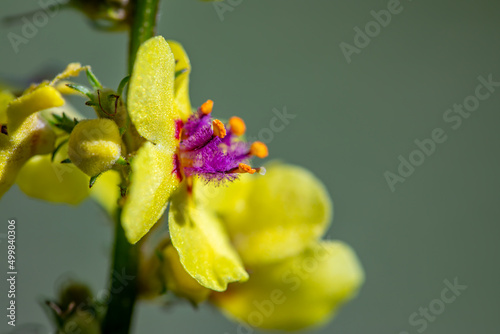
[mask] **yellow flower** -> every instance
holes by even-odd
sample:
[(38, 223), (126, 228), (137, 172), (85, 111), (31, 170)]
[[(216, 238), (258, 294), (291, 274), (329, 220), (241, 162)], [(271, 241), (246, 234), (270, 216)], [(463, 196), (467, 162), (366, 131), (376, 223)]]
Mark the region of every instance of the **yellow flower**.
[[(219, 217), (250, 274), (248, 282), (231, 284), (225, 292), (211, 293), (211, 301), (232, 318), (255, 327), (270, 329), (295, 330), (324, 323), (333, 315), (342, 304), (354, 296), (364, 280), (364, 273), (355, 253), (350, 247), (339, 241), (319, 241), (328, 227), (332, 216), (332, 206), (330, 197), (321, 182), (308, 171), (296, 166), (275, 163), (270, 165), (265, 177), (248, 176), (228, 187), (212, 187), (196, 182), (193, 187), (198, 214), (205, 216), (209, 213), (213, 217)], [(170, 263), (170, 268), (188, 269), (185, 262), (181, 268)], [(183, 291), (174, 291), (179, 295), (183, 296)], [(169, 218), (170, 225), (175, 211)], [(176, 272), (175, 277), (183, 276)]]
[(15, 181), (17, 174), (26, 161), (33, 156), (41, 154), (47, 154), (53, 150), (56, 137), (53, 131), (45, 120), (41, 118), (38, 112), (45, 109), (62, 105), (64, 101), (59, 92), (54, 88), (50, 86), (42, 86), (24, 94), (20, 97), (11, 101), (5, 110), (5, 102), (3, 110), (0, 109), (0, 114), (3, 114), (2, 118), (7, 120), (6, 124), (2, 124), (2, 130), (0, 134), (0, 197), (12, 186)]
[(148, 40), (139, 48), (130, 80), (127, 105), (131, 120), (140, 135), (146, 140), (131, 160), (130, 182), (122, 214), (122, 223), (128, 240), (132, 243), (138, 242), (162, 216), (170, 199), (169, 226), (172, 244), (177, 250), (181, 264), (199, 284), (212, 290), (224, 291), (230, 282), (245, 281), (248, 277), (241, 260), (231, 245), (228, 237), (218, 217), (205, 210), (200, 210), (191, 196), (194, 178), (198, 176), (207, 182), (218, 184), (225, 181), (233, 181), (242, 173), (253, 173), (264, 170), (246, 165), (251, 156), (267, 157), (267, 148), (264, 144), (248, 145), (240, 137), (244, 132), (244, 122), (240, 119), (230, 121), (226, 126), (218, 120), (212, 120), (210, 116), (214, 103), (210, 99), (193, 113), (189, 100), (188, 89), (190, 63), (181, 45), (175, 42), (167, 42), (159, 35)]
[[(82, 117), (69, 104), (65, 104), (61, 92), (68, 87), (61, 85), (62, 80), (77, 75), (88, 68), (76, 63), (72, 63), (51, 81), (45, 81), (38, 85), (33, 85), (20, 97), (15, 99), (13, 95), (6, 91), (0, 92), (0, 122), (3, 127), (0, 136), (0, 198), (15, 181), (21, 190), (28, 196), (56, 203), (78, 204), (90, 195), (106, 210), (111, 213), (115, 210), (117, 200), (119, 196), (119, 175), (115, 172), (107, 173), (101, 177), (95, 187), (89, 190), (89, 177), (72, 164), (61, 164), (61, 161), (68, 159), (68, 146), (65, 142), (68, 136), (64, 131), (51, 127), (46, 120), (51, 120), (53, 114), (60, 115), (65, 114), (77, 119)], [(59, 148), (53, 157), (52, 155), (55, 146)]]

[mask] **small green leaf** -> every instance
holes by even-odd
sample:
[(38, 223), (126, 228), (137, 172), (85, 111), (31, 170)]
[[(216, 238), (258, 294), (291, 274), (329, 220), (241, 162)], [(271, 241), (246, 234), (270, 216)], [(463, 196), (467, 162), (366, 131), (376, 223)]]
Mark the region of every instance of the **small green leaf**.
[(78, 120), (76, 118), (70, 119), (64, 112), (62, 115), (52, 114), (52, 115), (55, 120), (51, 122), (54, 126), (70, 134), (75, 126), (78, 124)]
[(89, 82), (95, 90), (104, 88), (103, 87), (97, 78), (91, 70), (92, 69), (87, 69), (86, 73)]
[(96, 175), (91, 177), (90, 181), (89, 182), (89, 188), (93, 188), (92, 187), (96, 181), (97, 179), (102, 173), (100, 173)]
[(90, 98), (92, 98), (92, 91), (87, 87), (82, 85), (71, 83), (67, 83), (66, 86), (80, 93), (85, 95)]

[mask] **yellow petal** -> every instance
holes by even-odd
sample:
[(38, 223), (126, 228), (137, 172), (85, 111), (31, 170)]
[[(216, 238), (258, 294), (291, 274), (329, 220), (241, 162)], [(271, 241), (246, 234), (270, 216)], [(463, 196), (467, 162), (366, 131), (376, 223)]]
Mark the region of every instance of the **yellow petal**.
[(9, 134), (16, 130), (25, 119), (30, 115), (34, 113), (45, 109), (62, 106), (64, 104), (64, 100), (59, 92), (53, 87), (49, 86), (45, 86), (36, 89), (18, 98), (11, 102), (7, 110), (8, 126)]
[(73, 89), (68, 86), (68, 85), (72, 82), (64, 80), (56, 83), (54, 86), (61, 94), (66, 95), (77, 95), (85, 98), (87, 96), (86, 95)]
[[(114, 215), (117, 209), (118, 205), (118, 201), (121, 195), (120, 187), (121, 179), (119, 172), (113, 170), (109, 170), (101, 175), (94, 184), (90, 190), (90, 195), (110, 216)], [(87, 186), (88, 188), (88, 181)]]
[(209, 204), (223, 220), (239, 253), (245, 264), (261, 264), (276, 261), (300, 253), (312, 242), (321, 237), (327, 228), (332, 218), (332, 203), (327, 191), (322, 183), (310, 172), (302, 167), (275, 163), (267, 168), (266, 176), (255, 175), (244, 177), (239, 181), (235, 181), (227, 187), (220, 187), (216, 189), (205, 189), (197, 185), (194, 189), (202, 192), (201, 196), (206, 198)]
[(141, 45), (138, 51), (130, 81), (128, 96), (128, 106), (131, 119), (138, 131), (140, 135), (156, 144), (165, 145), (169, 146), (173, 144), (176, 130), (175, 121), (179, 116), (174, 109), (174, 84), (175, 62), (174, 57), (167, 43), (161, 35), (148, 40)]
[(7, 122), (7, 107), (10, 102), (15, 98), (13, 94), (6, 90), (2, 91), (0, 91), (0, 124), (6, 124)]
[(131, 163), (132, 172), (128, 194), (122, 213), (122, 223), (127, 237), (130, 243), (135, 243), (141, 239), (161, 217), (166, 207), (170, 195), (176, 188), (179, 183), (177, 176), (173, 173), (174, 163), (174, 151), (168, 152), (147, 141), (139, 150)]
[(189, 95), (189, 77), (191, 70), (191, 65), (188, 57), (184, 49), (180, 43), (173, 41), (167, 41), (170, 47), (176, 61), (175, 72), (180, 74), (175, 78), (174, 87), (174, 96), (176, 112), (185, 121), (192, 113)]
[(33, 156), (39, 154), (47, 154), (53, 150), (55, 139), (55, 134), (47, 123), (36, 114), (31, 114), (19, 125), (11, 133), (8, 127), (9, 134), (7, 135), (0, 133), (0, 198), (13, 184), (20, 169), (27, 160)]
[(206, 288), (201, 285), (190, 275), (186, 271), (182, 265), (177, 250), (170, 244), (163, 250), (162, 254), (164, 259), (165, 270), (166, 268), (165, 276), (168, 290), (173, 292), (179, 296), (186, 298), (197, 304), (207, 299), (212, 290)]
[(72, 164), (60, 164), (59, 160), (51, 162), (51, 155), (37, 156), (33, 157), (25, 163), (19, 172), (16, 182), (21, 190), (28, 196), (56, 203), (66, 203), (76, 205), (82, 202), (89, 195), (89, 178)]
[(184, 186), (172, 199), (169, 215), (169, 227), (172, 243), (178, 252), (182, 264), (185, 269), (198, 283), (207, 288), (217, 291), (225, 291), (228, 283), (248, 280), (248, 275), (244, 268), (240, 259), (231, 245), (224, 229), (219, 219), (201, 205), (197, 206), (187, 194)]
[(66, 79), (70, 77), (74, 77), (78, 76), (80, 72), (85, 70), (90, 69), (90, 66), (83, 66), (82, 67), (80, 63), (72, 63), (68, 64), (65, 70), (57, 75), (52, 81), (50, 84), (53, 85), (57, 83), (58, 81)]
[(217, 293), (212, 296), (215, 304), (224, 310), (228, 316), (253, 327), (283, 330), (296, 330), (322, 324), (331, 318), (340, 305), (352, 298), (357, 292), (364, 279), (364, 273), (357, 257), (350, 247), (340, 242), (322, 242), (307, 249), (299, 255), (274, 264), (253, 268), (248, 283), (231, 285), (225, 293)]

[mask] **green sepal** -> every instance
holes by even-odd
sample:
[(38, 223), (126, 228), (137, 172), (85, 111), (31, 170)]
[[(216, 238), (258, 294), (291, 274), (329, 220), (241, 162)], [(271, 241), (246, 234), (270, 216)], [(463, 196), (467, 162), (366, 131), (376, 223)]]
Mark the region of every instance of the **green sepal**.
[(92, 92), (88, 87), (81, 85), (73, 83), (67, 83), (66, 86), (82, 94), (83, 94), (89, 98), (92, 99), (93, 94), (92, 93)]
[(176, 78), (187, 71), (189, 70), (187, 68), (183, 68), (185, 69), (182, 69), (178, 71), (175, 72), (175, 78)]
[(126, 86), (130, 79), (130, 75), (125, 77), (121, 80), (117, 90), (117, 94), (120, 96), (121, 96), (125, 87)]
[(86, 71), (88, 81), (92, 86), (95, 90), (104, 88), (103, 87), (102, 85), (94, 74), (89, 67)]
[(97, 179), (102, 173), (100, 173), (96, 175), (91, 177), (89, 183), (89, 188), (93, 188), (92, 187), (95, 183)]
[(64, 112), (62, 115), (52, 114), (52, 115), (55, 120), (56, 121), (51, 121), (51, 124), (56, 127), (70, 134), (75, 126), (78, 124), (78, 120), (75, 118), (72, 119), (68, 117)]
[(130, 165), (130, 163), (124, 158), (120, 156), (116, 162), (116, 164), (118, 164), (124, 166)]

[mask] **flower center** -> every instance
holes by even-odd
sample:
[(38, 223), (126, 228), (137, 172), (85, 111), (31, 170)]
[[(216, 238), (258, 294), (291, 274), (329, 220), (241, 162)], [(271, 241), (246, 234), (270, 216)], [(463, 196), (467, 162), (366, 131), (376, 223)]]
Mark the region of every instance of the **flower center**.
[(247, 143), (240, 137), (245, 133), (246, 127), (242, 119), (237, 117), (232, 117), (227, 125), (216, 119), (212, 121), (211, 114), (213, 107), (213, 101), (208, 100), (185, 122), (177, 121), (178, 136), (180, 140), (179, 150), (175, 158), (176, 172), (180, 179), (197, 175), (203, 178), (207, 183), (213, 181), (217, 183), (236, 180), (241, 173), (265, 173), (265, 167), (252, 168), (248, 163), (251, 157), (265, 158), (268, 154), (267, 146), (261, 142)]

